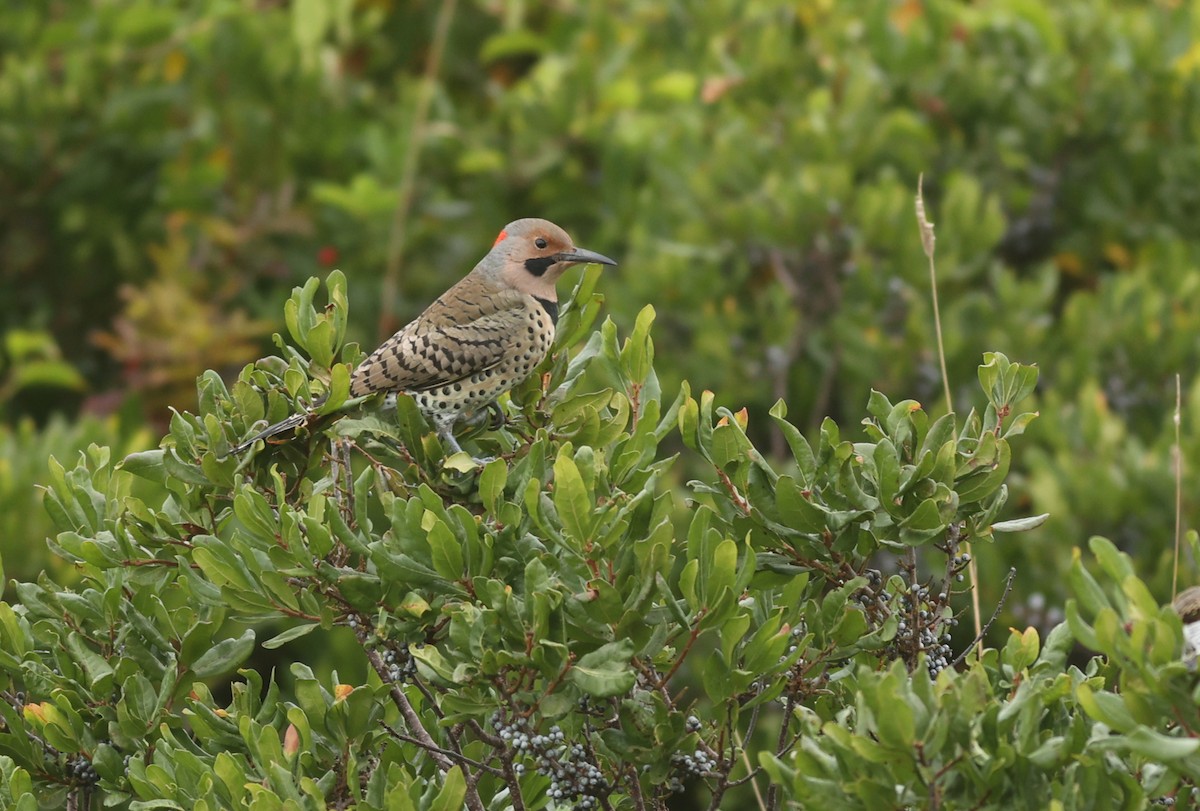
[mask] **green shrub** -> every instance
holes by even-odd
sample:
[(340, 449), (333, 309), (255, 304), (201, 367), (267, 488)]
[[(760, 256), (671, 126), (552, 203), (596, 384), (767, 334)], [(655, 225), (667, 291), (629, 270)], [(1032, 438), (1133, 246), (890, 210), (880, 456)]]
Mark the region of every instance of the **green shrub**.
[[(12, 321), (33, 332), (51, 332), (92, 391), (136, 390), (151, 420), (188, 405), (195, 373), (208, 367), (230, 379), (277, 319), (278, 289), (339, 265), (354, 268), (360, 296), (348, 338), (373, 347), (384, 323), (406, 320), (469, 268), (503, 223), (523, 214), (548, 216), (620, 258), (609, 311), (626, 332), (647, 302), (657, 308), (658, 373), (670, 393), (684, 382), (719, 393), (718, 404), (762, 415), (781, 398), (806, 435), (815, 436), (824, 417), (853, 424), (866, 390), (901, 391), (941, 416), (924, 261), (910, 214), (916, 175), (924, 171), (932, 220), (938, 222), (947, 359), (956, 409), (966, 412), (975, 395), (974, 368), (985, 350), (1041, 365), (1037, 423), (1011, 478), (1014, 502), (1052, 519), (1024, 542), (981, 550), (991, 568), (1017, 567), (1027, 586), (1059, 609), (1073, 540), (1100, 532), (1131, 552), (1156, 586), (1173, 526), (1169, 474), (1174, 373), (1189, 391), (1200, 360), (1191, 310), (1200, 258), (1195, 237), (1200, 176), (1193, 134), (1200, 130), (1193, 9), (1186, 3), (870, 1), (848, 10), (829, 2), (722, 0), (664, 7), (661, 2), (459, 4), (432, 92), (410, 213), (396, 215), (438, 3), (295, 3), (261, 6), (212, 1), (173, 6), (134, 0), (120, 3), (7, 4), (0, 13), (0, 120), (21, 123), (0, 128), (0, 277)], [(399, 221), (404, 225), (404, 254), (395, 297), (375, 295)], [(772, 459), (787, 459), (787, 443), (773, 421), (753, 419), (749, 438)], [(988, 601), (999, 599), (998, 577), (983, 584)], [(1196, 526), (1200, 513), (1188, 500), (1183, 522)], [(689, 455), (676, 475), (699, 476)], [(50, 398), (57, 409), (80, 396)]]
[[(1093, 542), (1104, 574), (1098, 582), (1076, 564), (1071, 581), (1080, 600), (1043, 646), (1032, 628), (975, 661), (968, 645), (952, 650), (948, 632), (963, 614), (967, 547), (1037, 525), (1044, 517), (1000, 521), (1014, 441), (1035, 415), (1014, 410), (1035, 386), (1037, 371), (991, 354), (979, 371), (987, 406), (965, 418), (931, 418), (914, 402), (871, 393), (858, 442), (827, 419), (811, 443), (787, 421), (782, 401), (770, 413), (790, 448), (787, 464), (769, 463), (747, 436), (748, 414), (717, 407), (713, 393), (663, 395), (655, 369), (649, 307), (623, 342), (611, 321), (592, 331), (600, 305), (597, 268), (585, 274), (561, 317), (558, 353), (506, 402), (507, 424), (463, 441), (498, 458), (480, 468), (446, 457), (407, 397), (394, 420), (371, 413), (312, 421), (307, 433), (246, 459), (224, 455), (263, 418), (274, 420), (329, 390), (328, 412), (346, 398), (347, 365), (362, 354), (342, 342), (347, 318), (343, 277), (329, 276), (329, 307), (315, 306), (316, 282), (298, 290), (286, 309), (296, 348), (247, 367), (230, 388), (212, 373), (200, 377), (198, 412), (177, 414), (159, 449), (115, 460), (99, 447), (51, 483), (47, 502), (61, 530), (53, 546), (77, 567), (80, 585), (67, 589), (46, 578), (16, 585), (16, 601), (0, 604), (0, 804), (21, 809), (94, 803), (133, 808), (664, 808), (668, 797), (685, 789), (712, 808), (787, 804), (815, 808), (1004, 808), (1047, 797), (1063, 808), (1126, 808), (1186, 789), (1199, 764), (1178, 620), (1155, 604), (1111, 545)], [(287, 650), (300, 638), (348, 644), (336, 668), (318, 673), (301, 655), (271, 674), (243, 666), (258, 649)], [(674, 435), (707, 474), (676, 496)], [(1075, 638), (1106, 654), (1081, 670), (1066, 663)], [(127, 495), (134, 478), (150, 479), (167, 493), (150, 500)]]
[[(101, 446), (111, 447), (114, 454), (122, 455), (149, 447), (153, 441), (149, 431), (143, 428), (129, 429), (115, 416), (107, 419), (87, 418), (70, 423), (57, 416), (40, 428), (27, 418), (11, 428), (0, 423), (0, 548), (8, 575), (21, 581), (34, 579), (46, 568), (60, 581), (73, 582), (76, 578), (71, 566), (57, 556), (49, 554), (44, 541), (56, 535), (56, 526), (49, 513), (43, 508), (44, 490), (52, 482), (63, 483), (68, 473), (56, 459), (71, 464), (87, 456), (88, 450)], [(146, 499), (161, 497), (161, 489), (146, 481), (130, 482), (134, 492)]]

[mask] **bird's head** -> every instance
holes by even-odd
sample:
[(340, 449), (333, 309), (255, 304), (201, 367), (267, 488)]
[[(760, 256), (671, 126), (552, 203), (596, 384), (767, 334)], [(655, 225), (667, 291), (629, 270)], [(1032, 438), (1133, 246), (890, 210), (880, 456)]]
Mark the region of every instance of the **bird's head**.
[(526, 218), (509, 223), (499, 234), (490, 253), (481, 264), (487, 266), (505, 283), (520, 291), (545, 300), (557, 301), (556, 282), (570, 266), (582, 263), (617, 265), (614, 260), (595, 252), (575, 247), (570, 237), (562, 228), (544, 219)]

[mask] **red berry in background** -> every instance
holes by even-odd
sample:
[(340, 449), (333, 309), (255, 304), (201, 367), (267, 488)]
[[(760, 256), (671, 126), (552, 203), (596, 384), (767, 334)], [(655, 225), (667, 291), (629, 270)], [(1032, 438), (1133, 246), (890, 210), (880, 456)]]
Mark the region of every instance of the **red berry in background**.
[(318, 250), (317, 257), (319, 264), (324, 267), (333, 267), (338, 261), (339, 257), (339, 253), (336, 247), (329, 245), (325, 245)]

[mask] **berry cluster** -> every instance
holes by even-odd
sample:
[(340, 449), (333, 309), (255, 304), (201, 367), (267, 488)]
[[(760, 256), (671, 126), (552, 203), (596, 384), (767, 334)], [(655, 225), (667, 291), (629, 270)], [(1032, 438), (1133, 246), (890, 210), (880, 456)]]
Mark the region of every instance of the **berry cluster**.
[(956, 582), (963, 582), (965, 578), (963, 572), (967, 567), (971, 560), (971, 555), (968, 553), (963, 553), (959, 555), (952, 556), (950, 563), (951, 569), (955, 574), (954, 575)]
[(701, 748), (697, 748), (692, 754), (683, 754), (677, 753), (672, 756), (671, 761), (674, 766), (684, 772), (687, 776), (702, 777), (709, 775), (717, 771), (717, 763), (708, 753)]
[[(671, 756), (671, 763), (673, 768), (668, 782), (665, 787), (667, 794), (677, 794), (685, 791), (684, 778), (700, 778), (715, 775), (718, 771), (718, 764), (705, 749), (697, 748), (693, 753), (689, 754), (676, 753)], [(643, 771), (648, 771), (649, 765), (643, 767)]]
[(99, 776), (95, 770), (91, 761), (82, 755), (80, 755), (70, 760), (67, 764), (67, 778), (77, 785), (93, 785), (99, 782)]
[(951, 636), (947, 628), (958, 624), (958, 619), (951, 617), (945, 620), (936, 606), (944, 606), (948, 600), (948, 595), (944, 590), (933, 597), (927, 585), (919, 585), (912, 592), (899, 595), (899, 606), (898, 639), (905, 638), (914, 641), (913, 654), (919, 651), (926, 653), (926, 666), (931, 677), (935, 677), (954, 660), (954, 652), (950, 645)]
[[(492, 724), (501, 739), (520, 755), (535, 758), (537, 772), (551, 779), (548, 797), (559, 803), (572, 802), (577, 809), (594, 809), (599, 807), (599, 798), (607, 792), (609, 787), (600, 769), (593, 761), (584, 746), (578, 743), (567, 745), (561, 728), (556, 725), (551, 727), (546, 735), (533, 733), (527, 718), (518, 716), (510, 723), (505, 723), (497, 712), (492, 718)], [(514, 763), (514, 770), (519, 776), (525, 772), (524, 764)]]
[(954, 658), (954, 653), (949, 644), (951, 638), (950, 634), (943, 634), (939, 637), (936, 630), (930, 627), (920, 629), (918, 644), (927, 653), (926, 664), (931, 678), (935, 678), (944, 669), (949, 667)]
[(781, 663), (787, 660), (790, 656), (796, 652), (800, 639), (806, 632), (806, 628), (802, 622), (795, 627), (792, 628), (789, 635), (790, 639), (790, 643), (785, 653), (780, 658)]
[(1174, 796), (1166, 796), (1155, 798), (1149, 801), (1151, 805), (1166, 807), (1170, 808), (1180, 806), (1191, 808), (1197, 807), (1197, 802), (1200, 801), (1200, 787), (1182, 785), (1177, 790)]
[(387, 679), (392, 682), (409, 682), (418, 674), (415, 661), (406, 647), (400, 653), (390, 648), (385, 648), (380, 656), (387, 669)]

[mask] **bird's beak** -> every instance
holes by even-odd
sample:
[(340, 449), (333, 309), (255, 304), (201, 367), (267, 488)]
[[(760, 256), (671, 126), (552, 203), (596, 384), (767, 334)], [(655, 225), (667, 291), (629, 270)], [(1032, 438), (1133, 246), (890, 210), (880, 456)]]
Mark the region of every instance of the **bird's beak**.
[(579, 248), (573, 248), (555, 255), (556, 262), (581, 263), (592, 263), (605, 265), (616, 266), (617, 262), (610, 258), (596, 252)]

